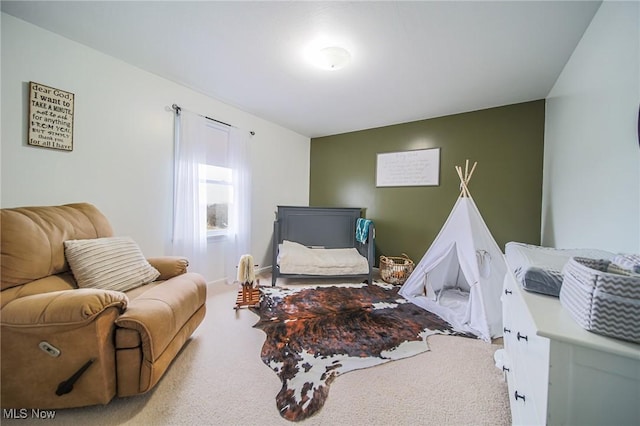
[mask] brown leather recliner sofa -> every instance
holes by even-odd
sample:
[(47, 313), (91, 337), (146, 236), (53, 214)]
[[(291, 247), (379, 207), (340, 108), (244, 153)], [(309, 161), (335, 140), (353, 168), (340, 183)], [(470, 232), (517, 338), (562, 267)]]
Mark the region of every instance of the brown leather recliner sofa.
[(65, 255), (65, 241), (74, 240), (104, 241), (113, 238), (113, 230), (104, 215), (92, 204), (80, 203), (61, 206), (1, 209), (1, 281), (0, 304), (1, 350), (1, 408), (64, 408), (108, 403), (115, 396), (129, 396), (147, 392), (156, 385), (178, 353), (205, 317), (206, 283), (200, 274), (187, 272), (188, 260), (178, 257), (160, 257), (143, 260), (158, 276), (151, 282), (127, 291), (96, 288), (80, 288)]

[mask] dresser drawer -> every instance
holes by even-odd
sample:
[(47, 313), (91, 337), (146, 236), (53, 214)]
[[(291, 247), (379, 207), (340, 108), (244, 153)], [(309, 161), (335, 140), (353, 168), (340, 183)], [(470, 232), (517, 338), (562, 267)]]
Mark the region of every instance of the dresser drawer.
[(544, 410), (541, 409), (537, 400), (533, 397), (526, 383), (527, 379), (523, 379), (516, 371), (511, 371), (507, 373), (510, 404), (512, 415), (512, 425), (541, 425), (545, 424), (544, 420)]
[(522, 297), (521, 293), (523, 290), (515, 285), (508, 285), (506, 283), (502, 297), (503, 309), (503, 333), (505, 344), (510, 349), (515, 350), (528, 358), (535, 360), (538, 365), (541, 362), (548, 363), (549, 343), (548, 339), (537, 335), (537, 328)]

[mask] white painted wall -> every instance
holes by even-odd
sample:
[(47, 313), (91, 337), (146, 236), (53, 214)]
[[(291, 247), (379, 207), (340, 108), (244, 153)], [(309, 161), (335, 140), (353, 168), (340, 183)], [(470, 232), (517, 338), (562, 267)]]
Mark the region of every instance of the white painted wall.
[(604, 1), (546, 99), (545, 149), (543, 183), (542, 228), (541, 232), (542, 244), (559, 248), (578, 247), (593, 247), (619, 252), (640, 252), (640, 149), (637, 132), (638, 112), (640, 101), (640, 3)]
[[(131, 235), (148, 257), (169, 254), (172, 215), (173, 143), (173, 114), (169, 106), (175, 103), (185, 108), (255, 132), (250, 142), (253, 175), (252, 208), (252, 254), (261, 267), (270, 265), (272, 225), (277, 204), (308, 205), (310, 139), (174, 83), (3, 13), (1, 25), (1, 108), (1, 206), (52, 205), (83, 201), (94, 203), (109, 219), (117, 235)], [(28, 81), (32, 81), (75, 93), (74, 149), (71, 153), (27, 145)], [(210, 268), (202, 272), (209, 282), (223, 277), (220, 247), (212, 243), (209, 248)]]

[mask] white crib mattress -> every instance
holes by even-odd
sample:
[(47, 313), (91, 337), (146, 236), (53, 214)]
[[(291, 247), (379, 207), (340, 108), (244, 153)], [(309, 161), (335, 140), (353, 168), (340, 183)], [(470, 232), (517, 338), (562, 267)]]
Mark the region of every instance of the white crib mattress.
[(295, 242), (285, 240), (279, 246), (279, 250), (277, 259), (280, 273), (287, 274), (322, 275), (330, 276), (333, 275), (354, 275), (367, 274), (369, 271), (369, 265), (367, 259), (361, 255), (356, 248), (338, 248), (334, 249), (316, 248), (310, 248)]

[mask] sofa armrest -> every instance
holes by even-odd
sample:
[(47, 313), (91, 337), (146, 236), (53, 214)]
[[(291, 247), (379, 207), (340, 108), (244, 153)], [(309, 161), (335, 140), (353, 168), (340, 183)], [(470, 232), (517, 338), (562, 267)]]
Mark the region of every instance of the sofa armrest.
[(18, 298), (5, 305), (1, 311), (1, 321), (2, 326), (26, 329), (30, 327), (56, 326), (63, 327), (69, 326), (73, 327), (80, 326), (92, 321), (103, 312), (109, 308), (116, 307), (122, 312), (126, 309), (128, 302), (127, 296), (123, 293), (115, 291), (94, 289), (72, 289), (39, 294)]
[[(136, 330), (139, 334), (144, 359), (150, 362), (154, 362), (159, 358), (176, 335), (189, 320), (206, 302), (206, 282), (201, 275), (194, 273), (187, 273), (171, 279), (152, 288), (133, 299), (125, 312), (115, 320), (117, 328)], [(116, 335), (121, 331), (116, 330)]]
[[(94, 289), (70, 289), (26, 296), (9, 301), (0, 312), (1, 318), (2, 360), (1, 364), (2, 386), (2, 408), (63, 408), (108, 403), (116, 393), (116, 384), (114, 339), (115, 321), (127, 304), (128, 299), (124, 293)], [(88, 360), (95, 360), (74, 384), (72, 392), (59, 396), (56, 391), (64, 381), (69, 380)]]
[(186, 273), (189, 263), (186, 258), (177, 256), (163, 256), (161, 257), (157, 257), (147, 258), (147, 260), (153, 267), (159, 271), (161, 275), (156, 280), (167, 280), (176, 276)]

